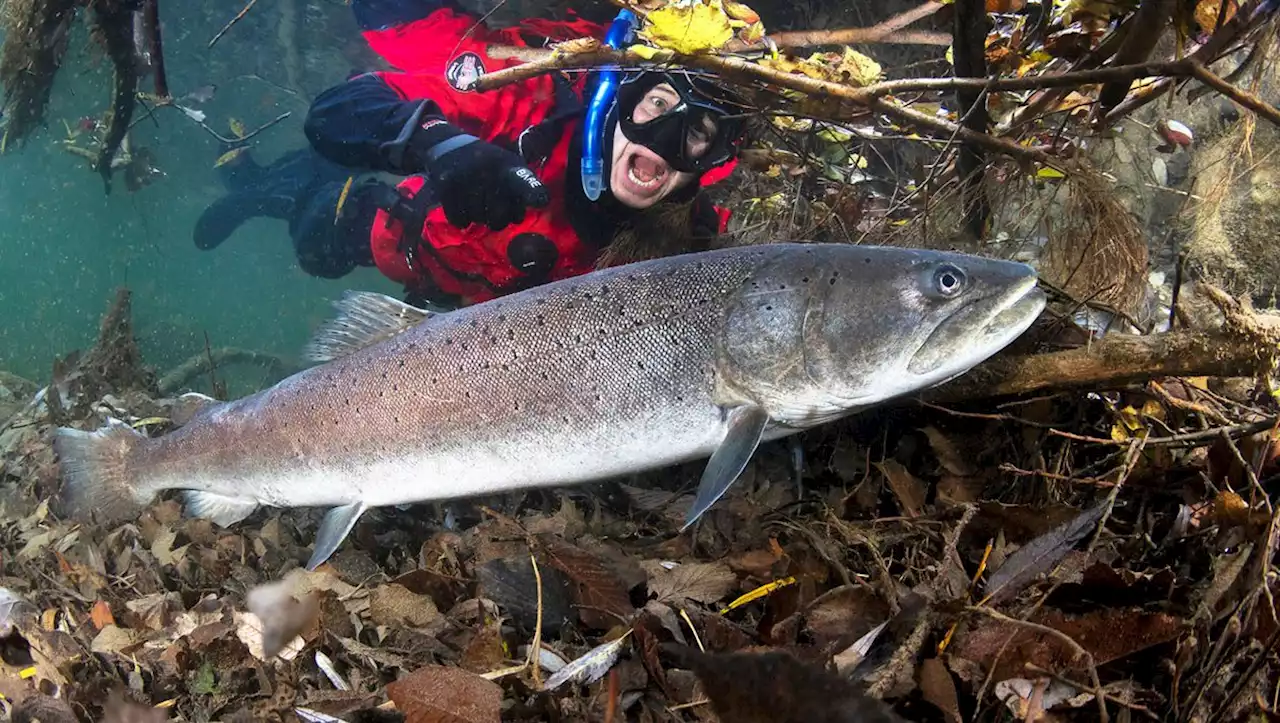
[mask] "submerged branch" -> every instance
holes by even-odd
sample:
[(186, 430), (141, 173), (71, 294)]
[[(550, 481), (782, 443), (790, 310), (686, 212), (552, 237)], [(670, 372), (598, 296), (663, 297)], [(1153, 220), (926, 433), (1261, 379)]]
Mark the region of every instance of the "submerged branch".
[(192, 379), (208, 373), (213, 370), (234, 364), (243, 364), (261, 367), (269, 373), (289, 374), (297, 370), (278, 356), (263, 352), (230, 347), (224, 347), (197, 354), (167, 373), (159, 379), (157, 386), (161, 394), (168, 396), (176, 394)]
[(679, 55), (664, 51), (650, 59), (629, 50), (615, 51), (604, 46), (588, 51), (570, 54), (552, 54), (545, 59), (486, 74), (473, 81), (467, 90), (486, 91), (559, 70), (574, 68), (590, 68), (615, 64), (630, 66), (678, 65), (711, 72), (746, 83), (759, 82), (805, 93), (812, 96), (850, 102), (858, 106), (895, 118), (901, 122), (929, 130), (941, 136), (977, 144), (989, 149), (1023, 160), (1058, 167), (1062, 163), (1039, 148), (1020, 145), (1011, 141), (973, 132), (947, 120), (906, 107), (882, 98), (874, 91), (878, 86), (855, 87), (802, 75), (777, 71), (740, 58), (710, 55)]
[(930, 401), (973, 399), (1039, 392), (1081, 389), (1100, 390), (1163, 377), (1189, 376), (1246, 377), (1265, 371), (1276, 351), (1274, 344), (1269, 347), (1257, 339), (1229, 331), (1175, 331), (1147, 336), (1112, 334), (1086, 347), (1053, 353), (992, 359), (958, 379), (924, 395)]

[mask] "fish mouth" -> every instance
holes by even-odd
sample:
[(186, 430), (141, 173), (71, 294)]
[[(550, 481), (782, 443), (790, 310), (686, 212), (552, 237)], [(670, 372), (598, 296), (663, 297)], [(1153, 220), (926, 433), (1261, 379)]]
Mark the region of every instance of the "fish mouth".
[(1038, 285), (1038, 278), (1033, 272), (1001, 294), (977, 298), (959, 309), (936, 328), (914, 353), (906, 369), (913, 374), (937, 378), (940, 383), (960, 374), (998, 352), (1026, 331), (1040, 314), (1047, 302), (1047, 295)]

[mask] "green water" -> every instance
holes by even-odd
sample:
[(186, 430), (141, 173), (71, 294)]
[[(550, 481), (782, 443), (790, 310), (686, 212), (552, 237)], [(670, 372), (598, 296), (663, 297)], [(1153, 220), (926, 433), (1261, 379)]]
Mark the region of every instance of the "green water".
[[(297, 267), (284, 221), (255, 218), (216, 251), (199, 251), (190, 239), (194, 222), (205, 206), (223, 192), (214, 166), (219, 142), (172, 107), (135, 126), (132, 143), (153, 149), (165, 176), (133, 194), (118, 175), (110, 196), (85, 160), (62, 149), (63, 119), (74, 127), (81, 117), (101, 117), (109, 103), (110, 69), (90, 44), (83, 19), (78, 22), (46, 115), (47, 127), (35, 133), (24, 146), (0, 158), (0, 368), (44, 384), (55, 356), (91, 346), (102, 314), (118, 286), (132, 288), (137, 335), (146, 361), (162, 372), (205, 348), (205, 334), (212, 346), (236, 346), (294, 357), (343, 288), (365, 288), (396, 294), (398, 290), (370, 269), (336, 281), (310, 278)], [(179, 96), (211, 82), (218, 86), (215, 99), (201, 106), (211, 127), (227, 137), (233, 116), (252, 129), (289, 110), (293, 116), (254, 139), (253, 154), (261, 163), (307, 143), (302, 133), (308, 97), (341, 80), (360, 62), (369, 63), (347, 6), (338, 2), (294, 5), (298, 96), (271, 85), (291, 85), (280, 40), (281, 4), (261, 3), (210, 50), (207, 41), (240, 9), (239, 3), (201, 3), (196, 0), (161, 0), (168, 77), (172, 95)], [(153, 80), (146, 78), (139, 90), (153, 91)]]

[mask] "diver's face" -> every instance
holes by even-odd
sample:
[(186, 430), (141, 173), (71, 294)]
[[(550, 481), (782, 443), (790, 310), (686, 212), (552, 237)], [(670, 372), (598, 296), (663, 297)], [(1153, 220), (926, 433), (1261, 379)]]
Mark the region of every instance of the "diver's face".
[[(651, 207), (676, 190), (694, 181), (696, 174), (674, 171), (667, 161), (653, 151), (628, 139), (619, 124), (615, 124), (611, 170), (609, 188), (614, 197), (627, 206), (638, 209)], [(680, 102), (680, 96), (670, 84), (663, 83), (648, 91), (632, 111), (632, 120), (637, 123), (646, 123), (674, 109)], [(704, 117), (700, 123), (690, 128), (685, 137), (686, 153), (691, 157), (696, 157), (709, 151), (716, 129), (714, 120)]]

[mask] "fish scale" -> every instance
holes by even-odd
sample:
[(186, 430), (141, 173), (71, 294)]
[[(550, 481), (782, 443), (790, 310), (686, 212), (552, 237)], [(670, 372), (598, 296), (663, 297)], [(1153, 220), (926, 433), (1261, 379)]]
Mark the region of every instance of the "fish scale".
[[(167, 489), (185, 490), (190, 512), (232, 525), (261, 505), (329, 507), (310, 566), (328, 557), (367, 508), (604, 479), (710, 456), (689, 521), (711, 505), (736, 478), (761, 440), (781, 437), (957, 375), (1008, 343), (1034, 319), (1045, 302), (1029, 266), (953, 253), (815, 244), (772, 244), (683, 255), (599, 271), (434, 316), (378, 294), (349, 293), (339, 304), (340, 315), (320, 330), (308, 353), (324, 362), (243, 399), (209, 405), (178, 430), (151, 440), (118, 423), (94, 432), (58, 430), (69, 507), (120, 515)], [(946, 279), (964, 280), (960, 291), (943, 293), (939, 284)]]

